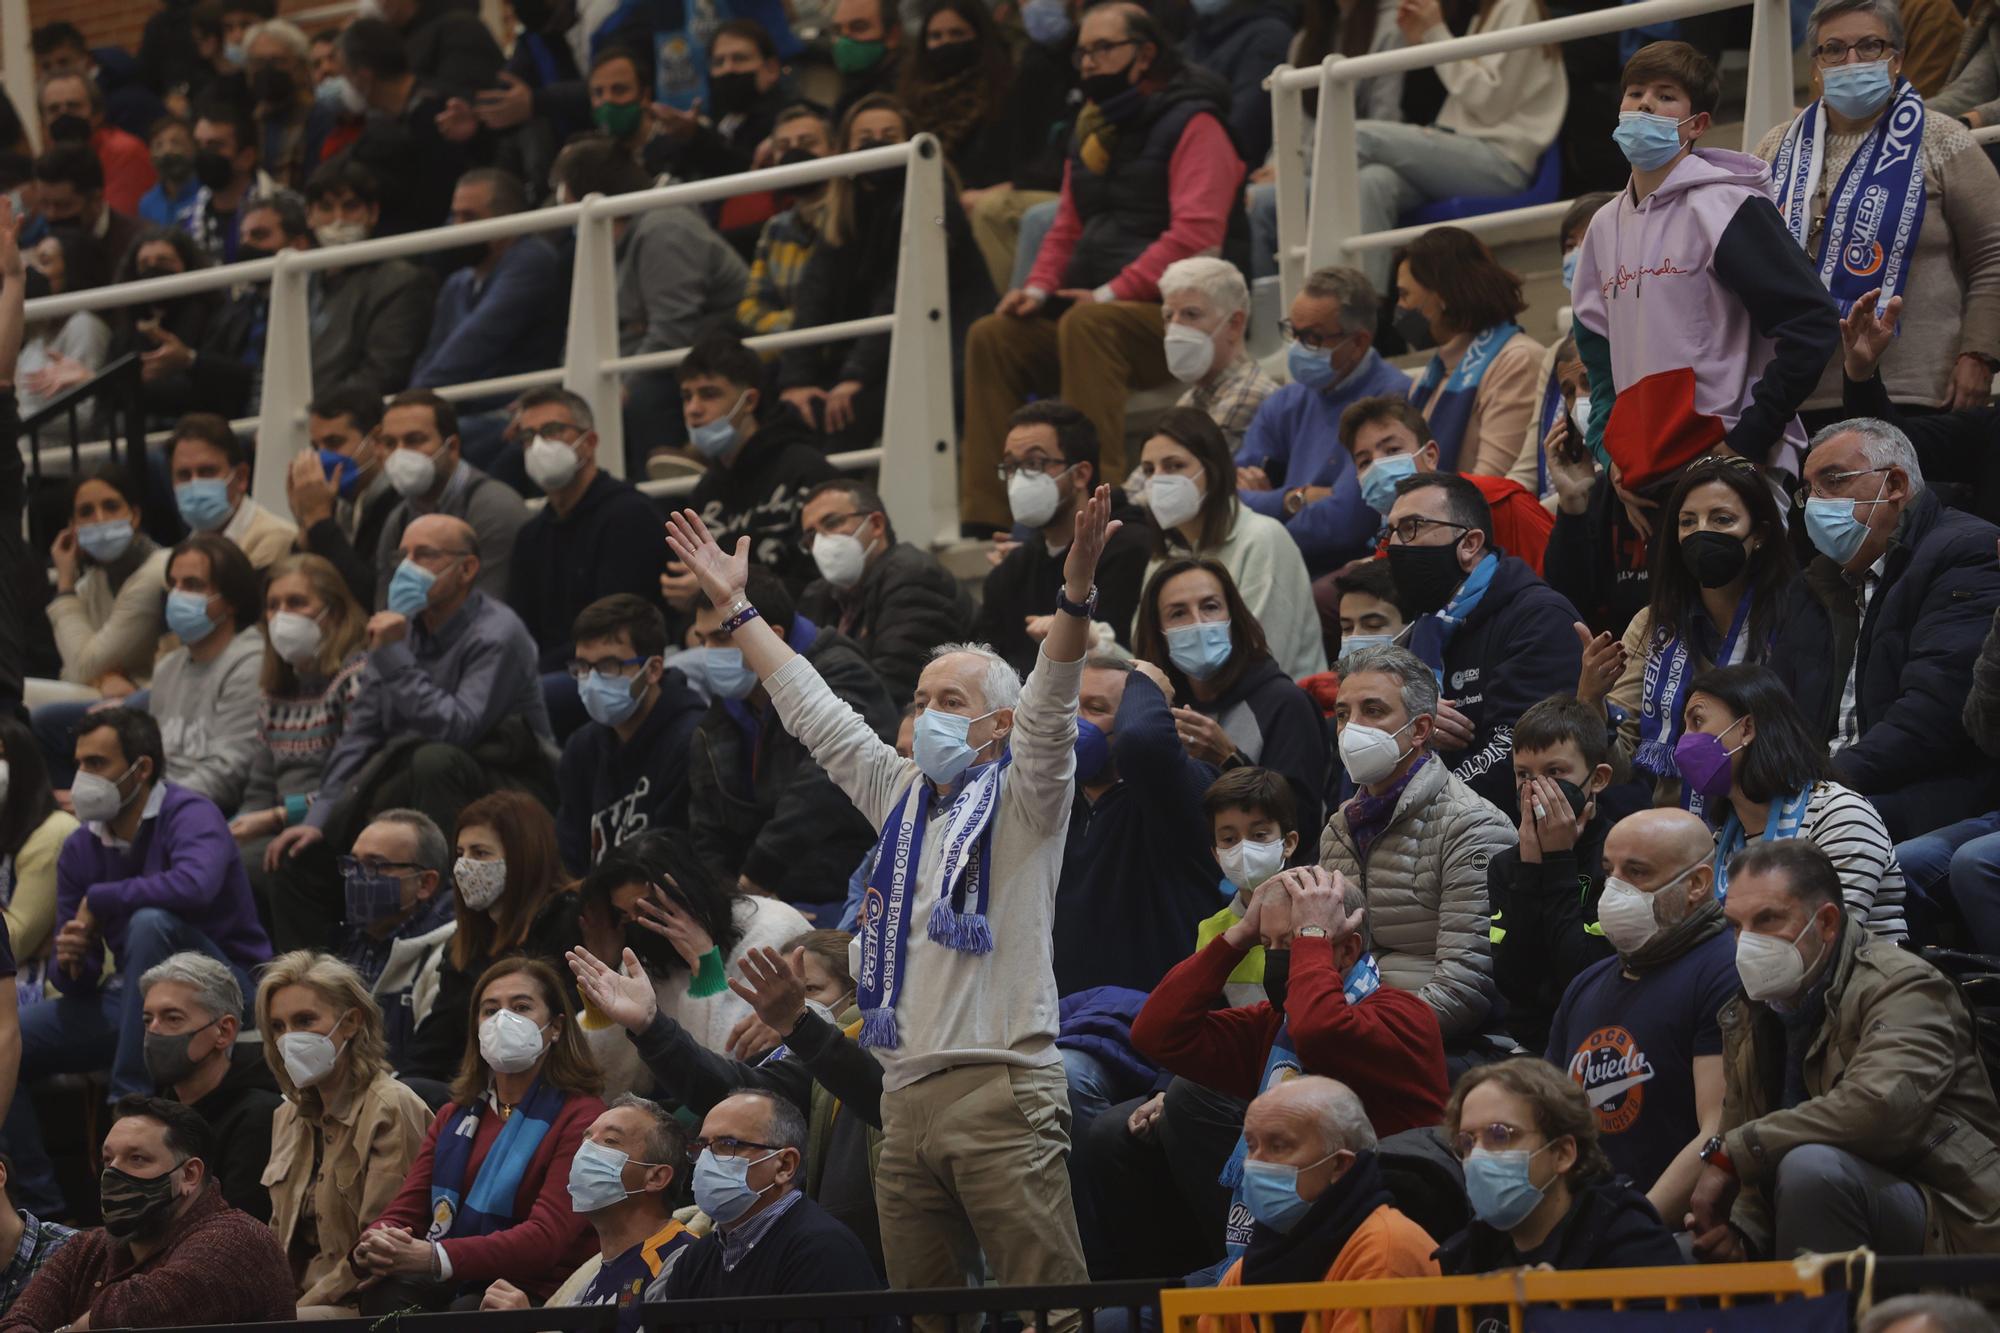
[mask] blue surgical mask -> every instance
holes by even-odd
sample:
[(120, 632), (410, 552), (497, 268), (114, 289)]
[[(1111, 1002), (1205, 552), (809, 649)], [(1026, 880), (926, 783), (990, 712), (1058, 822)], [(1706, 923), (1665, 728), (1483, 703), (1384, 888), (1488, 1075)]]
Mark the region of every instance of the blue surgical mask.
[(913, 756), (923, 775), (934, 783), (948, 784), (954, 781), (974, 762), (977, 752), (968, 742), (967, 738), (971, 724), (992, 715), (992, 711), (972, 718), (927, 707), (917, 718), (914, 728)]
[(1416, 456), (1412, 454), (1377, 458), (1360, 478), (1361, 495), (1371, 508), (1386, 518), (1397, 496), (1397, 485), (1403, 480), (1417, 473)]
[(1191, 0), (1192, 6), (1197, 14), (1203, 17), (1213, 16), (1228, 7), (1230, 0)]
[(1074, 746), (1076, 759), (1075, 778), (1079, 784), (1090, 783), (1100, 776), (1109, 760), (1109, 741), (1104, 731), (1087, 719), (1079, 716), (1077, 720), (1077, 734)]
[(1170, 660), (1184, 675), (1196, 680), (1206, 680), (1221, 670), (1233, 655), (1234, 647), (1230, 621), (1225, 619), (1178, 626), (1165, 631)]
[(627, 722), (640, 706), (644, 691), (634, 693), (633, 682), (621, 677), (607, 677), (593, 668), (579, 684), (579, 696), (587, 714), (597, 723), (614, 728)]
[(130, 546), (135, 534), (134, 526), (130, 520), (109, 520), (102, 522), (84, 525), (77, 529), (77, 541), (80, 548), (98, 564), (109, 564), (121, 557)]
[(1525, 1219), (1543, 1199), (1547, 1188), (1533, 1185), (1530, 1178), (1530, 1162), (1541, 1150), (1492, 1152), (1476, 1146), (1463, 1163), (1464, 1182), (1470, 1207), (1479, 1220), (1498, 1230), (1508, 1231)]
[(1344, 658), (1349, 654), (1376, 647), (1387, 646), (1393, 643), (1394, 636), (1385, 634), (1371, 635), (1355, 634), (1344, 636), (1341, 642), (1341, 654)]
[(1046, 46), (1053, 46), (1062, 42), (1072, 30), (1072, 21), (1063, 0), (1030, 0), (1020, 8), (1024, 28), (1031, 41)]
[(427, 608), (430, 591), (437, 580), (437, 575), (406, 557), (399, 565), (391, 579), (387, 594), (387, 609), (412, 619)]
[(228, 493), (228, 480), (220, 478), (192, 479), (177, 486), (174, 493), (178, 511), (190, 528), (198, 532), (214, 531), (228, 522), (232, 508)]
[(358, 868), (344, 878), (344, 892), (346, 920), (349, 925), (366, 925), (395, 915), (403, 910), (401, 880), (395, 875), (384, 873), (370, 875)]
[(586, 1139), (579, 1145), (572, 1158), (568, 1181), (568, 1188), (573, 1210), (579, 1213), (595, 1212), (624, 1201), (632, 1193), (623, 1184), (623, 1170), (631, 1159), (627, 1153)]
[(716, 1158), (712, 1149), (703, 1148), (692, 1175), (692, 1189), (697, 1206), (715, 1222), (726, 1225), (736, 1221), (752, 1208), (762, 1192), (749, 1186), (746, 1178), (750, 1168), (776, 1155), (775, 1151), (755, 1160), (738, 1157)]
[(1297, 1182), (1301, 1171), (1312, 1169), (1328, 1159), (1324, 1157), (1306, 1167), (1252, 1160), (1243, 1162), (1242, 1191), (1243, 1201), (1259, 1224), (1281, 1233), (1289, 1233), (1313, 1206), (1315, 1201), (1302, 1198), (1298, 1193)]
[(737, 443), (738, 433), (734, 421), (748, 395), (746, 390), (727, 413), (703, 425), (689, 428), (690, 441), (697, 452), (705, 459), (713, 463)]
[(336, 486), (338, 495), (344, 499), (351, 499), (357, 488), (360, 471), (359, 465), (355, 459), (336, 451), (322, 449), (317, 451), (328, 481)]
[(705, 678), (713, 694), (725, 699), (740, 700), (749, 696), (759, 684), (756, 672), (745, 664), (741, 651), (737, 649), (705, 647), (691, 650), (678, 661), (683, 671), (699, 671)]
[(1823, 99), (1827, 106), (1844, 117), (1857, 120), (1877, 114), (1888, 100), (1892, 86), (1888, 59), (1869, 62), (1844, 64), (1822, 69)]
[(205, 638), (216, 629), (216, 623), (209, 615), (207, 609), (209, 599), (207, 595), (174, 589), (166, 598), (165, 617), (168, 628), (186, 645), (191, 645)]
[(1804, 507), (1804, 517), (1808, 534), (1814, 547), (1837, 564), (1845, 565), (1859, 551), (1869, 535), (1869, 527), (1856, 512), (1861, 505), (1879, 503), (1879, 494), (1876, 500), (1856, 500), (1844, 497), (1809, 497)]
[(1563, 255), (1561, 265), (1563, 287), (1567, 291), (1573, 288), (1581, 251), (1580, 246)]
[(1333, 384), (1339, 376), (1332, 366), (1330, 349), (1311, 350), (1296, 341), (1291, 344), (1287, 354), (1287, 365), (1291, 380), (1314, 390), (1321, 390)]
[(1633, 167), (1643, 171), (1655, 170), (1666, 165), (1683, 147), (1679, 134), (1680, 122), (1668, 117), (1640, 111), (1621, 112), (1612, 137)]

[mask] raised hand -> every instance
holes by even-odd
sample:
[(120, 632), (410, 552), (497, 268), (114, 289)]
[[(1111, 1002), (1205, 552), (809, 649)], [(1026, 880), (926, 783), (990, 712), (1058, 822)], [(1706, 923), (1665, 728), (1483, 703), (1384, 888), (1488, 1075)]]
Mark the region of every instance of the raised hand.
[(1903, 302), (1902, 296), (1893, 297), (1884, 305), (1880, 300), (1880, 288), (1863, 294), (1841, 321), (1844, 375), (1848, 380), (1865, 381), (1873, 377), (1881, 359), (1895, 338)]
[(801, 979), (804, 949), (796, 949), (789, 963), (776, 949), (765, 947), (749, 949), (738, 963), (740, 977), (728, 981), (732, 991), (750, 1005), (759, 1020), (776, 1034), (789, 1034), (797, 1025), (806, 1010), (806, 993)]
[(702, 589), (718, 607), (726, 607), (742, 595), (747, 579), (750, 541), (747, 536), (739, 538), (734, 554), (724, 552), (712, 537), (699, 514), (690, 508), (668, 517), (666, 525), (667, 542), (672, 553), (699, 581)]
[(1122, 526), (1122, 521), (1111, 518), (1110, 486), (1100, 484), (1077, 511), (1072, 542), (1065, 559), (1064, 574), (1067, 594), (1075, 601), (1081, 601), (1088, 596), (1098, 565), (1108, 541)]
[(1573, 622), (1573, 628), (1582, 648), (1582, 662), (1577, 690), (1578, 698), (1603, 710), (1604, 701), (1625, 670), (1628, 655), (1622, 643), (1608, 632), (1592, 635), (1587, 626), (1580, 622)]
[(578, 983), (578, 989), (594, 1009), (631, 1032), (642, 1032), (650, 1025), (657, 1011), (657, 999), (653, 984), (634, 952), (628, 948), (622, 951), (622, 971), (615, 971), (586, 948), (572, 948), (565, 957)]
[(690, 914), (656, 885), (649, 894), (634, 903), (634, 924), (666, 938), (691, 971), (699, 969), (702, 959), (716, 946), (708, 933)]

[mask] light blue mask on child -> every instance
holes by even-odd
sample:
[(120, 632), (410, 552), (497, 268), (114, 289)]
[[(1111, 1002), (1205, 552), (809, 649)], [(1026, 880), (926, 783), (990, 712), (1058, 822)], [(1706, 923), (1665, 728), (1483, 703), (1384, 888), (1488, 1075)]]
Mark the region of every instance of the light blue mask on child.
[(1645, 112), (1631, 111), (1621, 113), (1612, 137), (1633, 167), (1643, 171), (1655, 170), (1669, 162), (1682, 148), (1679, 130), (1681, 122), (1669, 117)]
[(1365, 502), (1374, 510), (1385, 517), (1389, 514), (1397, 495), (1396, 486), (1406, 478), (1417, 474), (1416, 457), (1412, 455), (1398, 455), (1375, 459), (1368, 470), (1360, 479), (1361, 492)]

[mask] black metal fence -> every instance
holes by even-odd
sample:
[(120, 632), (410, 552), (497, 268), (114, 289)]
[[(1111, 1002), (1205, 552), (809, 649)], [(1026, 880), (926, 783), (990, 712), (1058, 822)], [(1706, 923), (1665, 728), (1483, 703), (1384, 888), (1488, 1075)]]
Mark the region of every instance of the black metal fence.
[[(46, 552), (69, 517), (64, 503), (72, 479), (86, 473), (99, 460), (85, 458), (83, 446), (96, 440), (110, 444), (110, 460), (122, 464), (143, 496), (148, 480), (145, 456), (145, 421), (141, 356), (135, 351), (110, 361), (94, 378), (65, 391), (20, 422), (20, 440), (26, 450), (30, 497), (30, 550)], [(67, 469), (57, 474), (46, 467), (48, 458), (67, 454)]]

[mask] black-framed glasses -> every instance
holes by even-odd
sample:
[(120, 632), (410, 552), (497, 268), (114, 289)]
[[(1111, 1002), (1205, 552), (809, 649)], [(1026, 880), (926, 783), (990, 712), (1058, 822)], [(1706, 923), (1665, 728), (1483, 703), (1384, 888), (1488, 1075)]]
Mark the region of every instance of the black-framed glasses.
[(636, 656), (624, 659), (603, 659), (593, 662), (579, 658), (573, 659), (567, 664), (567, 670), (574, 680), (582, 683), (593, 670), (608, 676), (642, 664), (650, 659), (643, 656)]
[(1069, 464), (1063, 459), (1034, 458), (1018, 462), (1003, 460), (995, 467), (996, 475), (1003, 485), (1009, 482), (1017, 472), (1039, 473), (1046, 474), (1053, 468), (1067, 471)]
[(1806, 485), (1794, 490), (1791, 497), (1800, 508), (1811, 498), (1850, 498), (1829, 494), (1824, 487), (1842, 484), (1857, 477), (1887, 472), (1891, 468), (1887, 465), (1851, 471), (1827, 473), (1816, 479), (1809, 479)]
[(359, 874), (373, 878), (386, 872), (400, 876), (413, 873), (420, 873), (426, 868), (414, 863), (398, 861), (366, 860), (349, 854), (338, 856), (336, 866), (343, 878)]
[(1898, 50), (1887, 39), (1880, 37), (1868, 37), (1852, 44), (1836, 39), (1830, 39), (1818, 45), (1814, 51), (1815, 60), (1823, 68), (1845, 64), (1851, 54), (1864, 62), (1875, 62)]
[(1278, 323), (1277, 328), (1282, 338), (1295, 342), (1311, 351), (1319, 351), (1324, 350), (1346, 339), (1348, 335), (1343, 331), (1327, 336), (1308, 330), (1300, 330), (1290, 319), (1281, 319)]
[(799, 550), (810, 555), (817, 537), (823, 535), (848, 535), (843, 533), (828, 530), (868, 516), (859, 511), (851, 511), (845, 514), (832, 516), (822, 521), (826, 526), (818, 530), (806, 530), (798, 541)]
[(1073, 51), (1071, 60), (1074, 67), (1081, 69), (1087, 59), (1093, 62), (1100, 61), (1110, 53), (1123, 47), (1140, 45), (1139, 39), (1124, 39), (1119, 41), (1099, 42), (1086, 47), (1080, 45)]
[(687, 1159), (690, 1163), (697, 1162), (704, 1150), (712, 1150), (717, 1158), (732, 1158), (740, 1155), (746, 1150), (758, 1150), (772, 1152), (781, 1151), (776, 1145), (738, 1139), (726, 1136), (720, 1136), (713, 1138), (697, 1138), (689, 1140), (686, 1151)]
[(1461, 1131), (1453, 1140), (1453, 1150), (1460, 1160), (1466, 1159), (1476, 1146), (1490, 1152), (1503, 1152), (1522, 1144), (1523, 1139), (1533, 1134), (1532, 1130), (1500, 1122), (1496, 1122), (1485, 1126)]
[(1455, 529), (1461, 534), (1474, 530), (1468, 525), (1412, 515), (1389, 524), (1391, 541), (1398, 544), (1409, 545), (1414, 544), (1422, 533), (1430, 527), (1442, 527)]

